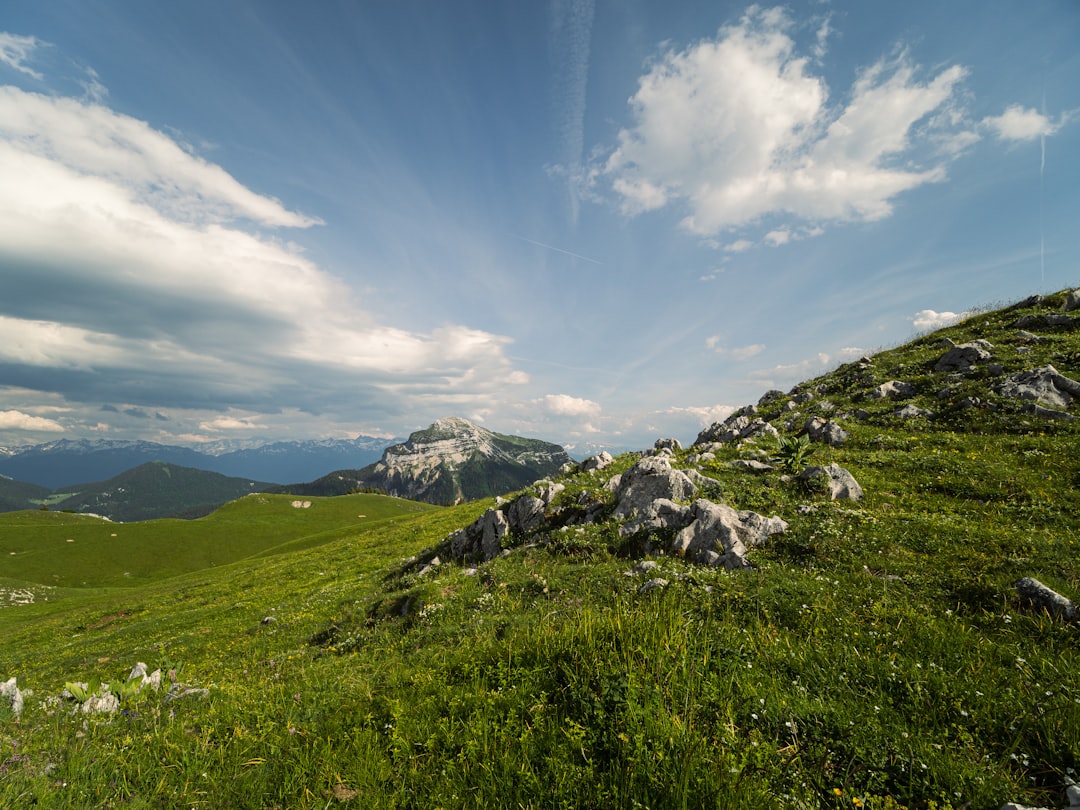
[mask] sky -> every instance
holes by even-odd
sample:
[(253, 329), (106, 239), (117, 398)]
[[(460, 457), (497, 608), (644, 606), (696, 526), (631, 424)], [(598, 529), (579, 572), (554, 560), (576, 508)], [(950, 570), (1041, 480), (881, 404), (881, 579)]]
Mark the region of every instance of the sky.
[(702, 428), (759, 398), (987, 307), (1080, 284), (1080, 5), (1073, 0), (843, 1), (753, 5), (695, 0), (602, 0), (398, 2), (223, 0), (147, 3), (136, 0), (6, 0), (0, 15), (0, 447), (66, 439), (141, 439), (177, 445), (407, 434), (445, 416), (462, 416), (497, 432), (547, 439), (571, 448), (643, 448), (668, 435), (689, 445)]

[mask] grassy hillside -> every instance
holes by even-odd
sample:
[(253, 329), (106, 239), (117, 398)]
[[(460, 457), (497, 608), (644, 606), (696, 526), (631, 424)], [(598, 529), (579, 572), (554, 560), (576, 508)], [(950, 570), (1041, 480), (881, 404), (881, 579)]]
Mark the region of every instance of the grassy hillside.
[(133, 587), (179, 574), (221, 566), (248, 557), (313, 547), (333, 538), (356, 532), (364, 524), (430, 511), (434, 507), (379, 495), (359, 495), (328, 499), (299, 500), (283, 495), (255, 494), (230, 503), (208, 516), (194, 521), (160, 520), (118, 525), (89, 515), (34, 511), (0, 514), (0, 557), (3, 561), (3, 575), (28, 587)]
[(48, 497), (51, 491), (47, 488), (33, 484), (15, 480), (0, 475), (0, 512), (20, 510), (34, 508), (34, 501), (40, 501)]
[[(342, 528), (337, 538), (304, 549), (217, 565), (144, 585), (0, 610), (0, 675), (34, 692), (20, 718), (0, 714), (0, 806), (89, 807), (436, 807), (999, 808), (1006, 801), (1061, 808), (1065, 781), (1080, 772), (1080, 649), (1077, 625), (1025, 609), (1016, 598), (1015, 581), (1032, 575), (1073, 599), (1080, 599), (1080, 428), (1076, 422), (1039, 417), (993, 391), (1001, 375), (1049, 364), (1080, 380), (1080, 332), (1075, 325), (1028, 325), (1039, 341), (1016, 334), (1016, 319), (1055, 312), (1060, 296), (1020, 310), (983, 312), (944, 332), (956, 342), (989, 339), (994, 360), (958, 377), (932, 370), (943, 351), (938, 333), (808, 382), (793, 425), (786, 396), (762, 406), (760, 414), (791, 436), (814, 414), (836, 419), (851, 435), (841, 447), (814, 445), (812, 464), (840, 463), (867, 491), (862, 502), (832, 501), (775, 471), (753, 476), (727, 463), (779, 451), (774, 439), (724, 447), (696, 466), (719, 481), (725, 503), (786, 519), (790, 529), (749, 554), (756, 570), (727, 573), (657, 553), (652, 573), (631, 573), (643, 540), (622, 538), (608, 522), (505, 541), (508, 553), (473, 570), (449, 563), (423, 575), (405, 561), (481, 515), (488, 501)], [(179, 682), (209, 691), (167, 702), (161, 691), (127, 697), (119, 715), (83, 715), (74, 703), (54, 700), (68, 680), (122, 680), (136, 660), (164, 670)], [(601, 484), (636, 460), (626, 455), (608, 470), (565, 477), (561, 503), (605, 495)], [(908, 419), (894, 415), (900, 403), (870, 397), (875, 385), (908, 380), (916, 391), (906, 402), (933, 413)], [(664, 577), (668, 586), (642, 592), (647, 577)], [(242, 538), (248, 523), (237, 514), (230, 537)], [(691, 466), (691, 453), (682, 451), (675, 466)]]

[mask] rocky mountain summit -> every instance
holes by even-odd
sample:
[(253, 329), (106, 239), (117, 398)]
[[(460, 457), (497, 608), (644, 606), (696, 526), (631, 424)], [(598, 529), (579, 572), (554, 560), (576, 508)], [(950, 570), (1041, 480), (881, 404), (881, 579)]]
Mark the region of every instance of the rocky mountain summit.
[(449, 417), (438, 420), (425, 429), (412, 433), (407, 441), (386, 448), (380, 461), (359, 470), (339, 470), (308, 484), (293, 484), (279, 489), (293, 494), (322, 496), (342, 494), (357, 489), (374, 488), (392, 496), (442, 505), (450, 505), (515, 490), (544, 476), (555, 473), (572, 460), (561, 446), (544, 441), (495, 433), (459, 417)]

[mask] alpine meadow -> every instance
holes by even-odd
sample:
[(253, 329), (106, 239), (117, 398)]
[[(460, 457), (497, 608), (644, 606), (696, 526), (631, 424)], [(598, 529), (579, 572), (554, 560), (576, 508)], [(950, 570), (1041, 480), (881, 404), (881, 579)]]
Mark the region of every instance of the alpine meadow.
[[(1080, 425), (1069, 388), (1080, 375), (1080, 318), (1071, 313), (1078, 296), (1064, 292), (976, 313), (955, 325), (858, 360), (748, 407), (706, 430), (692, 448), (664, 439), (649, 451), (565, 465), (561, 473), (503, 497), (441, 508), (367, 493), (298, 501), (286, 494), (251, 494), (197, 520), (112, 524), (87, 516), (35, 511), (0, 514), (0, 553), (8, 562), (0, 620), (0, 678), (8, 678), (0, 711), (0, 804), (6, 807), (403, 808), (465, 807), (986, 808), (1071, 805), (1080, 757), (1080, 654), (1074, 598), (1080, 595)], [(712, 554), (678, 545), (683, 533), (663, 516), (702, 511), (703, 503), (777, 521), (736, 556), (727, 540)], [(645, 464), (695, 483), (692, 497), (627, 512), (628, 483)], [(512, 518), (493, 549), (461, 545), (471, 526), (498, 514)], [(811, 471), (840, 468), (858, 483), (839, 493)], [(515, 525), (513, 504), (535, 501), (544, 507)], [(1031, 381), (1049, 366), (1053, 383), (1039, 393)]]

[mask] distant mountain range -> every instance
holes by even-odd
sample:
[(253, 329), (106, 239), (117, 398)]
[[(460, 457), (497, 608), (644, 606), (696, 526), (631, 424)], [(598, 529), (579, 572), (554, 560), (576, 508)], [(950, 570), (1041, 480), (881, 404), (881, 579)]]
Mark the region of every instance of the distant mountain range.
[(406, 442), (387, 447), (379, 461), (361, 469), (342, 469), (306, 484), (291, 484), (271, 490), (301, 495), (325, 496), (344, 494), (357, 489), (374, 488), (393, 496), (442, 505), (447, 505), (501, 494), (518, 489), (540, 478), (558, 473), (561, 467), (572, 460), (561, 446), (543, 441), (495, 433), (457, 417), (439, 419), (425, 430), (414, 432)]
[(89, 481), (104, 481), (147, 462), (158, 461), (238, 477), (276, 483), (314, 479), (336, 469), (364, 466), (378, 460), (386, 447), (402, 439), (384, 439), (362, 436), (352, 440), (340, 439), (275, 442), (252, 448), (235, 449), (217, 453), (145, 441), (89, 440), (63, 440), (28, 446), (0, 449), (0, 475), (55, 490), (69, 487)]
[[(414, 432), (407, 441), (382, 447), (386, 440), (364, 438), (351, 441), (286, 442), (230, 451), (216, 457), (186, 448), (146, 442), (98, 441), (61, 441), (0, 452), (0, 511), (45, 508), (95, 514), (125, 522), (170, 517), (199, 517), (234, 499), (253, 492), (268, 491), (321, 496), (345, 494), (356, 489), (375, 489), (397, 497), (443, 505), (506, 493), (557, 472), (571, 459), (561, 446), (543, 441), (495, 433), (455, 417), (438, 420), (425, 430)], [(273, 478), (295, 470), (313, 474), (310, 483), (275, 484)], [(379, 460), (358, 468), (339, 468), (342, 458), (354, 463), (374, 458)], [(338, 461), (338, 471), (325, 474), (334, 459)], [(227, 474), (260, 470), (260, 475)]]

